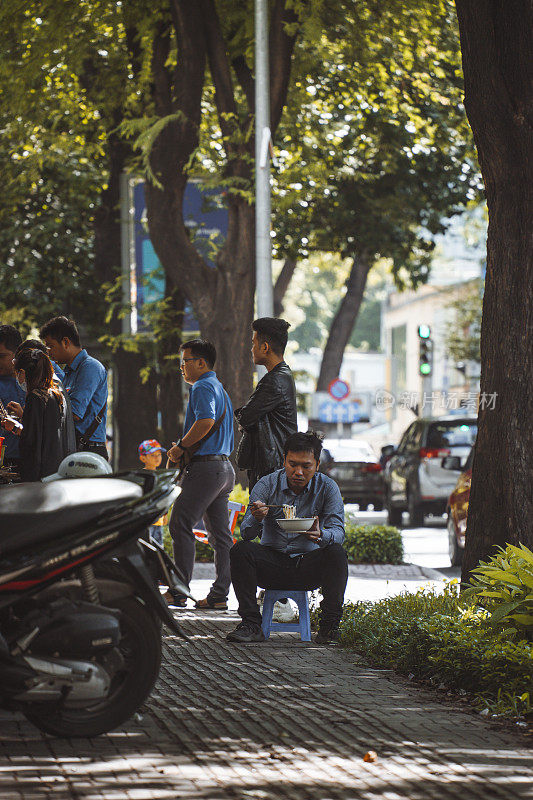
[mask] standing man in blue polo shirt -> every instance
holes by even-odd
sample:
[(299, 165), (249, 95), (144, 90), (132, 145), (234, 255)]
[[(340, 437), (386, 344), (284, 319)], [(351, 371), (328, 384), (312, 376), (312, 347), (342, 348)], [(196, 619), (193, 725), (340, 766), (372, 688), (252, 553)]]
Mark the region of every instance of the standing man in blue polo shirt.
[(77, 447), (79, 451), (90, 451), (102, 456), (107, 460), (108, 456), (106, 445), (106, 422), (108, 390), (106, 369), (98, 360), (88, 355), (87, 351), (81, 347), (80, 337), (75, 322), (64, 316), (51, 318), (40, 330), (40, 335), (46, 345), (51, 359), (65, 365), (62, 382), (71, 404), (75, 426)]
[[(182, 454), (189, 449), (193, 455), (181, 481), (182, 490), (174, 505), (169, 523), (174, 549), (174, 560), (190, 584), (195, 558), (195, 541), (193, 527), (204, 516), (208, 533), (208, 540), (214, 550), (216, 575), (215, 580), (206, 598), (196, 602), (196, 608), (226, 609), (231, 580), (229, 553), (233, 543), (229, 525), (228, 502), (236, 478), (229, 457), (234, 447), (233, 410), (230, 399), (213, 370), (216, 359), (216, 350), (213, 344), (203, 339), (195, 339), (181, 345), (181, 369), (185, 382), (190, 383), (189, 397), (182, 439), (167, 452), (171, 461), (178, 462)], [(183, 607), (186, 605), (186, 597), (167, 596), (168, 603)]]

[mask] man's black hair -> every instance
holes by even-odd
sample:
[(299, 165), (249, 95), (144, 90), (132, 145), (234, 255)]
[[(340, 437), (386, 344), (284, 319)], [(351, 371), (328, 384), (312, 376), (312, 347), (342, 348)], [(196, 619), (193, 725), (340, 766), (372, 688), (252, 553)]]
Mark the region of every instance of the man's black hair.
[(0, 327), (0, 343), (4, 345), (6, 349), (15, 352), (23, 340), (20, 333), (14, 326), (7, 324), (2, 324)]
[(288, 329), (291, 324), (282, 319), (266, 317), (257, 319), (252, 324), (252, 328), (257, 334), (258, 338), (261, 343), (267, 343), (275, 354), (283, 356), (288, 340)]
[(75, 347), (81, 347), (81, 343), (79, 333), (75, 322), (65, 316), (58, 316), (51, 319), (41, 327), (40, 332), (41, 339), (48, 337), (60, 342), (67, 337)]
[(180, 347), (180, 351), (182, 352), (186, 349), (190, 350), (194, 358), (203, 358), (210, 369), (214, 367), (217, 355), (215, 346), (208, 340), (198, 338), (183, 343)]
[(301, 432), (297, 432), (288, 437), (284, 445), (284, 456), (286, 457), (289, 451), (294, 452), (312, 452), (317, 463), (319, 462), (322, 449), (322, 441), (315, 431), (309, 430), (305, 433)]

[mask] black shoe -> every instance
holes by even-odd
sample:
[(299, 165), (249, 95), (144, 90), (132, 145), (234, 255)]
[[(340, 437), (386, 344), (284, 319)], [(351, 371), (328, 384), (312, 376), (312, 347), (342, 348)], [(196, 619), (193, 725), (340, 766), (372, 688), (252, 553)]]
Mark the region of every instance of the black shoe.
[(340, 634), (338, 626), (332, 627), (320, 628), (317, 634), (315, 635), (314, 640), (315, 643), (321, 645), (326, 645), (332, 643), (338, 643)]
[(236, 629), (232, 631), (226, 636), (226, 640), (231, 642), (244, 643), (260, 642), (265, 641), (265, 637), (260, 626), (254, 623), (243, 621), (238, 625)]

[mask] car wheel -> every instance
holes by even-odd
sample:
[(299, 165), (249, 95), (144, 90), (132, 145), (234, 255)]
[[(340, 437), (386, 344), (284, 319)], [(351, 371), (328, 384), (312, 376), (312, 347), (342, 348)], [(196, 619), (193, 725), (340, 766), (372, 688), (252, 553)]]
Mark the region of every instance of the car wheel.
[(377, 500), (373, 503), (374, 511), (379, 512), (383, 510), (383, 502), (381, 501), (377, 501)]
[(421, 527), (424, 523), (424, 515), (422, 506), (416, 502), (414, 490), (410, 490), (408, 494), (408, 505), (409, 523), (409, 527)]
[(387, 493), (386, 500), (386, 507), (388, 518), (388, 524), (392, 526), (399, 527), (402, 523), (402, 509), (392, 506), (391, 499), (389, 493)]
[(449, 541), (449, 553), (451, 565), (456, 567), (462, 565), (463, 554), (464, 550), (458, 546), (455, 530), (455, 526), (450, 512), (448, 512), (447, 528)]
[(358, 510), (361, 511), (367, 511), (368, 507), (369, 506), (365, 503), (362, 503), (358, 504)]

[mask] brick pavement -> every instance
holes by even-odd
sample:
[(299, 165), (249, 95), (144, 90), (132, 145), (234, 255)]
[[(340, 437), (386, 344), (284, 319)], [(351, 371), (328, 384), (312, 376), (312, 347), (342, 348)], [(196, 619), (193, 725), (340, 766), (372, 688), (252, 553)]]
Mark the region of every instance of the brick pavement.
[[(305, 644), (291, 634), (275, 634), (267, 643), (249, 646), (227, 645), (223, 635), (236, 624), (235, 614), (187, 611), (179, 614), (193, 641), (187, 644), (166, 636), (164, 662), (158, 684), (138, 719), (131, 720), (124, 728), (93, 740), (61, 740), (44, 737), (20, 716), (4, 714), (0, 717), (0, 799), (157, 800), (164, 797), (185, 800), (363, 800), (519, 800), (532, 797), (533, 757), (521, 732), (500, 728), (387, 672), (368, 668), (351, 652)], [(376, 763), (364, 763), (361, 756), (371, 748), (380, 756)]]

